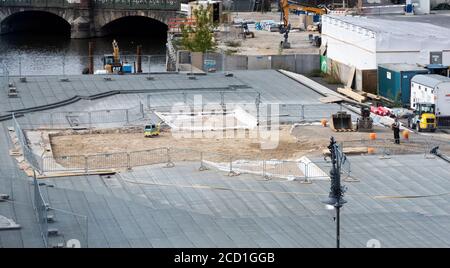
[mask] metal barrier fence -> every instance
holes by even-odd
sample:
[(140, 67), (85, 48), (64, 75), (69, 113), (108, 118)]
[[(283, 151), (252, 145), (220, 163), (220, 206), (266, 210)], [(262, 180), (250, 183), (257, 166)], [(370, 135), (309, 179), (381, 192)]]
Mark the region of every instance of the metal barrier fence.
[[(45, 198), (45, 194), (34, 174), (33, 181), (33, 195), (32, 200), (42, 238), (44, 243), (44, 247), (84, 247), (88, 247), (88, 217), (84, 215), (79, 214), (69, 211), (52, 207), (48, 201), (50, 197)], [(46, 187), (47, 190), (52, 189), (55, 195), (57, 191), (65, 191), (64, 189), (50, 188)]]
[[(239, 70), (282, 69), (298, 73), (308, 74), (317, 69), (320, 62), (319, 55), (309, 54), (258, 56), (232, 55), (216, 52), (196, 53), (191, 53), (187, 51), (179, 51), (176, 53), (177, 61), (176, 66), (180, 69), (180, 64), (191, 64), (205, 72), (225, 72)], [(69, 55), (49, 56), (22, 55), (20, 56), (5, 56), (1, 57), (1, 61), (7, 65), (10, 75), (20, 76), (43, 75), (75, 75), (82, 74), (89, 64), (89, 56), (73, 56)], [(141, 68), (143, 73), (167, 72), (168, 59), (167, 55), (141, 55)], [(132, 65), (132, 72), (138, 72), (138, 59), (136, 54), (121, 54), (121, 62)], [(94, 55), (94, 70), (104, 70), (102, 55)]]
[[(0, 59), (5, 65), (10, 75), (19, 76), (46, 75), (81, 75), (86, 68), (88, 68), (89, 62), (89, 56), (72, 56), (68, 55), (50, 56), (23, 55), (21, 56), (2, 56)], [(141, 55), (141, 68), (143, 73), (158, 72), (166, 72), (166, 55)], [(138, 56), (134, 54), (121, 54), (121, 62), (133, 65), (132, 66), (132, 72), (138, 72), (137, 68)], [(94, 70), (104, 70), (103, 59), (102, 61), (103, 55), (94, 55)]]
[(159, 111), (170, 111), (172, 108), (176, 108), (175, 104), (193, 105), (197, 108), (215, 104), (221, 105), (221, 106), (234, 104), (239, 105), (255, 104), (260, 103), (260, 93), (253, 90), (240, 89), (238, 90), (196, 90), (182, 91), (158, 92), (147, 94), (146, 105), (148, 109), (156, 109)]
[(35, 129), (39, 128), (44, 129), (55, 129), (78, 128), (97, 128), (116, 127), (131, 124), (137, 121), (145, 118), (145, 113), (143, 104), (141, 103), (137, 106), (126, 109), (114, 109), (90, 111), (72, 111), (50, 112), (41, 112), (29, 114), (24, 118), (20, 120), (23, 128), (30, 129)]
[(42, 171), (41, 166), (42, 168), (42, 158), (38, 156), (35, 155), (30, 147), (29, 147), (27, 139), (21, 127), (17, 121), (15, 116), (13, 113), (12, 118), (12, 120), (15, 133), (20, 147), (23, 153), (23, 155), (26, 161), (31, 165), (33, 169), (38, 171)]
[(2, 62), (0, 65), (0, 90), (8, 90), (9, 82), (9, 73), (6, 65)]
[[(170, 167), (179, 162), (199, 162), (199, 169), (213, 168), (227, 172), (231, 175), (241, 173), (248, 173), (260, 175), (266, 178), (271, 177), (289, 179), (297, 179), (307, 181), (312, 178), (328, 178), (328, 173), (319, 168), (328, 165), (326, 158), (322, 161), (311, 161), (304, 159), (296, 161), (259, 159), (255, 156), (247, 156), (231, 155), (209, 152), (204, 152), (191, 149), (183, 149), (165, 147), (155, 149), (132, 152), (78, 156), (43, 157), (43, 172), (52, 172), (68, 171), (87, 172), (101, 169), (130, 168), (140, 166), (158, 164), (165, 164)], [(444, 153), (450, 153), (450, 143), (438, 140), (422, 138), (415, 138), (404, 142), (400, 145), (394, 145), (392, 140), (357, 140), (341, 142), (344, 152), (347, 147), (356, 147), (363, 146), (369, 148), (368, 154), (376, 154), (386, 156), (397, 154), (423, 154), (427, 156), (433, 156), (430, 152), (434, 147), (439, 146), (440, 151)], [(350, 177), (351, 169), (350, 160), (343, 161), (342, 170), (344, 179)]]
[(47, 203), (45, 201), (40, 190), (39, 184), (36, 178), (36, 176), (34, 176), (33, 181), (33, 203), (35, 210), (39, 227), (44, 242), (44, 246), (47, 247), (49, 246), (48, 239), (48, 216), (47, 212), (49, 207)]
[[(132, 152), (128, 152), (79, 156), (67, 156), (53, 157), (47, 156), (43, 157), (43, 167), (44, 173), (59, 172), (73, 172), (88, 173), (92, 171), (115, 169), (130, 169), (134, 167), (141, 166), (159, 164), (163, 164), (168, 167), (173, 167), (176, 163), (185, 162), (193, 162), (198, 163), (199, 171), (212, 168), (226, 172), (231, 176), (245, 173), (259, 175), (267, 179), (274, 178), (278, 178), (303, 181), (308, 182), (312, 179), (328, 179), (329, 175), (318, 166), (325, 166), (328, 161), (311, 161), (302, 159), (297, 161), (256, 159), (255, 157), (230, 155), (217, 153), (199, 151), (191, 149), (181, 149), (175, 148), (163, 147), (161, 148)], [(343, 172), (348, 176), (350, 173), (350, 163), (349, 160), (343, 168)]]
[(279, 107), (280, 118), (280, 122), (287, 123), (296, 123), (304, 121), (319, 121), (322, 119), (329, 119), (332, 114), (338, 111), (342, 110), (342, 106), (338, 104), (280, 104)]
[[(179, 10), (180, 4), (181, 1), (177, 0), (95, 0), (92, 1), (95, 8), (114, 9), (137, 9), (168, 10)], [(0, 6), (37, 7), (47, 7), (70, 8), (84, 8), (88, 7), (87, 4), (84, 4), (79, 1), (59, 0), (0, 0)]]
[[(178, 67), (182, 64), (192, 64), (197, 68), (202, 70), (205, 72), (225, 72), (239, 70), (252, 70), (275, 69), (282, 69), (303, 74), (309, 74), (314, 71), (317, 70), (320, 65), (320, 56), (315, 54), (274, 55), (229, 55), (225, 52), (218, 52), (208, 51), (204, 53), (179, 50), (177, 53), (178, 57)], [(240, 41), (233, 40), (233, 42), (238, 42)]]
[(436, 138), (436, 137), (429, 136), (427, 137), (409, 137), (408, 139), (402, 138), (400, 140), (400, 144), (395, 144), (393, 139), (377, 139), (373, 140), (367, 139), (363, 139), (347, 141), (340, 142), (343, 146), (345, 151), (345, 147), (356, 147), (363, 146), (368, 148), (368, 152), (372, 154), (377, 154), (385, 156), (403, 154), (424, 154), (424, 156), (432, 156), (430, 152), (434, 148), (438, 146), (440, 151), (449, 155), (450, 151), (450, 142), (448, 141)]

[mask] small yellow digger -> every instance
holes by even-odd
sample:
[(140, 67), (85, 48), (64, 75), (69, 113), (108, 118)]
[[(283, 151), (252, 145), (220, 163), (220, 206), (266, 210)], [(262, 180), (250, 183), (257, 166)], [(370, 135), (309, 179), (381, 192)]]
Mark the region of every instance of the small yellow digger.
[(156, 124), (151, 124), (149, 125), (145, 125), (144, 130), (144, 136), (147, 137), (154, 137), (159, 136), (160, 132), (160, 124), (154, 125)]

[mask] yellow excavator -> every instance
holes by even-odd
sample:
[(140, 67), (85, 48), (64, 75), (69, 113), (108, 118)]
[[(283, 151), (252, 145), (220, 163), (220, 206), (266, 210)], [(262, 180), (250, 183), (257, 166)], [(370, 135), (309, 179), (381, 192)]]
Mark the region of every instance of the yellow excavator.
[(108, 54), (104, 55), (103, 60), (104, 70), (105, 70), (109, 73), (121, 73), (122, 71), (122, 65), (120, 61), (119, 50), (118, 44), (116, 40), (113, 40), (112, 44), (113, 50), (113, 54)]
[(284, 40), (279, 44), (283, 48), (290, 48), (290, 44), (288, 41), (288, 37), (290, 30), (291, 26), (289, 22), (289, 14), (291, 10), (298, 10), (302, 11), (311, 12), (320, 15), (327, 14), (329, 10), (325, 7), (317, 7), (309, 6), (292, 1), (286, 0), (279, 0), (279, 4), (281, 12), (281, 19), (283, 23), (280, 27), (279, 30), (281, 34), (284, 34)]

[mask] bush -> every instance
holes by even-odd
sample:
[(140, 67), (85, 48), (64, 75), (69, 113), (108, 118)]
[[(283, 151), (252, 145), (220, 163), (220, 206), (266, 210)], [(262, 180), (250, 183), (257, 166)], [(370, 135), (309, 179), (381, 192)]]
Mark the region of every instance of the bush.
[(230, 47), (239, 47), (241, 46), (241, 42), (236, 40), (232, 40), (230, 41), (226, 41), (225, 44)]

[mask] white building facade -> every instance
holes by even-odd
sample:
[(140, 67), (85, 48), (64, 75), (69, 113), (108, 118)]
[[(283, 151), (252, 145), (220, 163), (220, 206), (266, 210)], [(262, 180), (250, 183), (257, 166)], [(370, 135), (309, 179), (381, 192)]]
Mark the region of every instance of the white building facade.
[(324, 15), (322, 19), (322, 44), (327, 47), (327, 56), (328, 58), (346, 65), (353, 66), (357, 69), (363, 70), (376, 69), (378, 64), (387, 63), (430, 64), (430, 58), (432, 54), (442, 54), (441, 63), (445, 65), (450, 65), (450, 28), (441, 27), (426, 23), (418, 22), (398, 21), (352, 16), (330, 16)]

